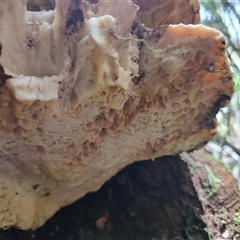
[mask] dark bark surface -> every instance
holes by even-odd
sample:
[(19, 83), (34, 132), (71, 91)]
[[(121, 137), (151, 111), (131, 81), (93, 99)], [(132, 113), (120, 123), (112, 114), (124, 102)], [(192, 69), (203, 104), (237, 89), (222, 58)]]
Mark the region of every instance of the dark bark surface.
[(28, 240), (32, 239), (43, 240), (50, 240), (54, 239), (59, 240), (88, 240), (92, 239), (137, 240), (171, 240), (192, 239), (196, 240), (208, 239), (208, 234), (204, 231), (205, 225), (201, 218), (201, 214), (203, 214), (203, 209), (191, 180), (191, 176), (188, 169), (187, 163), (181, 160), (180, 156), (169, 156), (160, 158), (153, 161), (147, 161), (137, 162), (125, 168), (114, 177), (104, 184), (100, 190), (96, 192), (88, 194), (84, 197), (73, 204), (64, 208), (58, 212), (42, 227), (34, 231), (24, 231), (13, 229), (4, 230), (0, 231), (0, 240)]
[(192, 176), (192, 181), (195, 188), (204, 211), (202, 218), (207, 225), (206, 230), (209, 235), (208, 240), (240, 240), (240, 204), (239, 183), (233, 177), (230, 170), (226, 168), (222, 162), (208, 154), (205, 149), (202, 149), (189, 154), (185, 153), (181, 154), (181, 158), (188, 163), (188, 166)]

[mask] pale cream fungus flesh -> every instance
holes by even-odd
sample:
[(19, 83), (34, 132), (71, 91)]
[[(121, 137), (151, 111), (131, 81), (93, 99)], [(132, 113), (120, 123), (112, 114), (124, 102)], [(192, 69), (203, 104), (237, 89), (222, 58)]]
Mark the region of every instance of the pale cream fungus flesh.
[(0, 0), (0, 165), (0, 228), (15, 226), (21, 229), (35, 229), (41, 226), (60, 208), (73, 202), (89, 192), (97, 190), (111, 177), (124, 167), (137, 160), (149, 159), (198, 148), (211, 139), (216, 132), (215, 114), (228, 103), (233, 93), (234, 87), (229, 61), (225, 53), (225, 42), (223, 34), (214, 29), (199, 25), (199, 6), (197, 1), (148, 1), (147, 5), (142, 1), (109, 1), (103, 0), (96, 3), (81, 1), (33, 1), (28, 3), (24, 0), (12, 1)]

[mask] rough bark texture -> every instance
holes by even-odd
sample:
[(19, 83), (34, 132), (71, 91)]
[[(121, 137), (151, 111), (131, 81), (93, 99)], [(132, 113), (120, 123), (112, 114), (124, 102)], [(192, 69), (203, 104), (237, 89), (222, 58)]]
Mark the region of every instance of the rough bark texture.
[(236, 240), (240, 239), (240, 227), (239, 216), (240, 202), (238, 182), (233, 177), (228, 169), (224, 166), (222, 162), (212, 157), (204, 149), (194, 152), (190, 154), (183, 153), (180, 157), (187, 162), (191, 173), (194, 187), (197, 191), (199, 199), (204, 209), (204, 214), (202, 218), (207, 225), (206, 230), (212, 237), (213, 240)]

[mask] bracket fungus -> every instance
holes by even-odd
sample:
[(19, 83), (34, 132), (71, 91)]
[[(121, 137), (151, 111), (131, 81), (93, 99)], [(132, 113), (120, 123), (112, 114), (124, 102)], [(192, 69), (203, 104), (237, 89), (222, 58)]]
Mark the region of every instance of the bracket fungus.
[(137, 160), (150, 159), (161, 156), (198, 148), (211, 139), (216, 132), (215, 114), (228, 103), (234, 91), (234, 87), (229, 61), (225, 53), (225, 42), (223, 34), (218, 31), (199, 24), (199, 3), (193, 0), (163, 1), (117, 0), (113, 1), (55, 0), (20, 0), (16, 1), (0, 0), (0, 157), (0, 229), (15, 226), (21, 229), (35, 229), (41, 226), (60, 208), (73, 202), (88, 192), (98, 190), (101, 185), (125, 166)]

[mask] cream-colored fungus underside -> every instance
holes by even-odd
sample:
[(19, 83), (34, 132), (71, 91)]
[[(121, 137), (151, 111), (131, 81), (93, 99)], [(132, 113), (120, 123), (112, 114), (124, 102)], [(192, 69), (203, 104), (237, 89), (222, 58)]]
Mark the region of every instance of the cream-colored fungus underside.
[[(0, 0), (0, 42), (1, 46), (0, 67), (0, 228), (15, 226), (22, 229), (34, 229), (42, 225), (60, 208), (78, 199), (88, 192), (97, 190), (105, 182), (125, 166), (137, 160), (150, 159), (197, 148), (210, 140), (216, 132), (215, 116), (219, 108), (227, 104), (233, 92), (233, 83), (228, 59), (225, 53), (225, 39), (219, 31), (200, 25), (183, 25), (198, 22), (198, 3), (193, 1), (149, 2), (147, 7), (139, 1), (134, 1), (140, 8), (129, 0), (121, 1), (98, 1), (97, 5), (86, 2), (68, 1), (50, 1), (56, 8), (49, 7), (48, 11), (26, 11), (26, 1), (8, 1)], [(156, 17), (149, 20), (145, 13), (153, 8), (157, 10), (151, 15)], [(181, 5), (188, 17), (184, 18), (179, 11)], [(170, 9), (171, 17), (165, 16), (166, 9)], [(157, 14), (162, 15), (162, 20), (157, 18)], [(39, 6), (36, 0), (33, 5)], [(173, 23), (177, 25), (162, 25)], [(140, 24), (136, 19), (146, 26)]]

